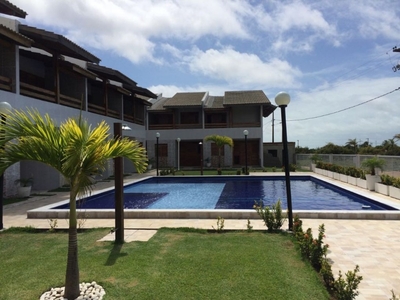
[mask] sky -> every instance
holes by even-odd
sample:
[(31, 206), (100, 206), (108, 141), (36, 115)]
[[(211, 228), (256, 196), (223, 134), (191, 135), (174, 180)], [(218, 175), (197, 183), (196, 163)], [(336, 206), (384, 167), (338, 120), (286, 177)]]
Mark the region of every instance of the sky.
[[(292, 1), (278, 0), (95, 0), (9, 0), (29, 14), (21, 23), (62, 34), (101, 59), (100, 65), (118, 70), (152, 92), (171, 98), (176, 92), (194, 92), (207, 91), (214, 96), (223, 96), (225, 91), (263, 90), (273, 105), (276, 93), (284, 91), (290, 94), (291, 101), (286, 110), (288, 140), (302, 147), (317, 148), (330, 142), (342, 146), (352, 138), (362, 143), (369, 141), (374, 147), (400, 133), (400, 89), (400, 53), (393, 52), (393, 47), (400, 47), (400, 6), (397, 0), (361, 0), (357, 1), (339, 0), (296, 0)], [(281, 114), (278, 108), (273, 115), (263, 119), (264, 142), (271, 142), (273, 129), (276, 143), (281, 141)]]

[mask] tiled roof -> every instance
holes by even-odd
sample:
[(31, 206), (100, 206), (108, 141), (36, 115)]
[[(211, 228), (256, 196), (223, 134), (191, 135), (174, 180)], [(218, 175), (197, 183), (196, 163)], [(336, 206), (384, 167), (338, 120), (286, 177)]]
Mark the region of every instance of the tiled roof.
[(137, 86), (136, 82), (117, 70), (103, 66), (91, 63), (87, 63), (87, 69), (97, 74), (101, 77), (122, 83), (124, 88), (136, 94), (149, 98), (156, 98), (156, 95), (147, 89)]
[(0, 24), (0, 36), (4, 39), (21, 46), (30, 47), (33, 42), (32, 40), (25, 36), (5, 26)]
[(25, 18), (27, 14), (27, 13), (10, 2), (6, 0), (0, 0), (0, 13), (18, 17), (23, 18)]
[(148, 101), (153, 104), (152, 105), (152, 106), (148, 108), (148, 110), (155, 111), (164, 111), (167, 109), (164, 106), (165, 102), (171, 99), (171, 98), (162, 97), (158, 99), (152, 99)]
[(222, 96), (210, 96), (208, 100), (209, 100), (205, 109), (222, 109), (224, 108), (223, 103), (224, 97)]
[(164, 107), (201, 107), (202, 105), (202, 100), (206, 94), (206, 92), (193, 92), (191, 93), (177, 93), (164, 104)]
[(236, 105), (257, 104), (270, 104), (270, 101), (262, 90), (256, 90), (254, 91), (231, 91), (225, 92), (224, 100), (223, 103), (225, 106)]
[(48, 51), (49, 50), (59, 53), (59, 54), (91, 62), (99, 63), (101, 60), (86, 50), (74, 43), (70, 40), (61, 35), (52, 32), (37, 28), (21, 24), (19, 24), (19, 32), (24, 35), (35, 41), (33, 46), (39, 48), (44, 47), (44, 50)]
[(87, 63), (87, 69), (100, 75), (100, 77), (104, 77), (108, 79), (116, 81), (127, 84), (131, 86), (136, 86), (136, 82), (131, 79), (117, 70), (96, 64), (91, 63)]

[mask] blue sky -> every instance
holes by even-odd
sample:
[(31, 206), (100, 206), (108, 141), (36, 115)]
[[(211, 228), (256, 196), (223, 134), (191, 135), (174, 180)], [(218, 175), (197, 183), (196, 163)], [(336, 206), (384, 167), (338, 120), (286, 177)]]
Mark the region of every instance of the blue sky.
[[(168, 97), (178, 92), (209, 91), (211, 95), (223, 95), (224, 91), (241, 90), (263, 90), (273, 104), (277, 92), (286, 91), (291, 95), (291, 102), (287, 108), (288, 130), (288, 139), (303, 146), (320, 147), (329, 142), (344, 145), (350, 138), (376, 145), (400, 132), (400, 90), (337, 114), (301, 121), (293, 121), (329, 114), (364, 102), (392, 91), (400, 86), (400, 70), (393, 72), (392, 67), (400, 63), (400, 53), (393, 53), (392, 48), (400, 45), (400, 4), (395, 0), (326, 1), (322, 0), (311, 1), (175, 0), (56, 0), (11, 0), (29, 14), (23, 23), (62, 34), (102, 59), (100, 64), (120, 71), (134, 80), (141, 86)], [(264, 142), (270, 142), (272, 134), (272, 117), (264, 119)], [(281, 141), (280, 111), (275, 111), (275, 141)]]

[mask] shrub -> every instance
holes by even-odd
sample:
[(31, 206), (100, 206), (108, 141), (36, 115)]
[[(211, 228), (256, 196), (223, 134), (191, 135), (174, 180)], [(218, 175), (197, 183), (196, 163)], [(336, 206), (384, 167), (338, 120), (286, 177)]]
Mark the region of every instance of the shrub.
[(400, 188), (400, 178), (396, 178), (393, 183), (393, 186), (397, 188)]
[(237, 170), (236, 171), (236, 175), (241, 175), (241, 170), (239, 169)]
[(330, 264), (326, 258), (323, 258), (322, 260), (320, 273), (324, 281), (325, 285), (327, 289), (330, 293), (334, 293), (335, 289), (334, 283), (335, 285), (335, 279), (333, 275), (332, 269)]
[(261, 199), (260, 202), (255, 201), (253, 208), (257, 211), (258, 215), (262, 218), (266, 226), (268, 231), (270, 231), (279, 230), (282, 226), (285, 220), (284, 216), (283, 216), (281, 204), (281, 200), (279, 200), (274, 204), (270, 207), (268, 206), (264, 206), (263, 202)]
[(392, 186), (394, 182), (397, 179), (394, 177), (386, 174), (382, 174), (380, 177), (381, 179), (381, 183), (385, 185)]
[(252, 232), (253, 228), (253, 226), (252, 226), (249, 218), (247, 221), (247, 232)]
[[(338, 300), (353, 300), (359, 293), (357, 290), (359, 284), (363, 278), (357, 274), (359, 271), (359, 267), (357, 264), (354, 271), (348, 271), (345, 275), (345, 280), (339, 270), (339, 278), (336, 281), (333, 275), (331, 266), (326, 257), (328, 245), (323, 243), (324, 233), (325, 229), (323, 224), (319, 226), (319, 232), (317, 240), (312, 238), (312, 231), (309, 227), (305, 233), (302, 227), (302, 222), (297, 215), (294, 219), (293, 229), (295, 237), (298, 242), (303, 257), (309, 260), (313, 267), (320, 272), (328, 291), (334, 295)], [(390, 300), (397, 300), (394, 298)]]
[(355, 299), (355, 298), (359, 293), (357, 290), (358, 286), (363, 278), (363, 277), (356, 274), (359, 272), (359, 267), (357, 264), (354, 270), (355, 271), (349, 271), (345, 274), (346, 278), (344, 279), (340, 271), (339, 272), (339, 276), (337, 280), (335, 280), (334, 284), (336, 296), (338, 300), (350, 300)]
[(223, 231), (224, 227), (224, 220), (225, 222), (224, 218), (223, 218), (219, 216), (218, 216), (217, 220), (217, 224), (216, 228), (213, 226), (211, 227), (215, 230), (217, 231), (215, 232), (221, 233)]
[(325, 257), (329, 246), (326, 244), (324, 245), (323, 239), (325, 236), (325, 231), (324, 224), (320, 224), (319, 229), (318, 238), (313, 240), (312, 240), (310, 252), (310, 260), (312, 265), (316, 270), (320, 271), (323, 258)]

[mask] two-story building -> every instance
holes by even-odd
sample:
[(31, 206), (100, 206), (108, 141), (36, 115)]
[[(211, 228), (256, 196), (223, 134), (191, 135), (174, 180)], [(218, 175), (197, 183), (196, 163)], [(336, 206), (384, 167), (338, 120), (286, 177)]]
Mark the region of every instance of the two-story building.
[(153, 104), (148, 109), (147, 141), (148, 155), (152, 157), (156, 156), (156, 137), (159, 132), (159, 166), (175, 166), (188, 167), (199, 166), (201, 158), (205, 161), (209, 160), (214, 167), (218, 165), (218, 150), (214, 143), (204, 142), (204, 138), (209, 135), (222, 135), (232, 137), (234, 144), (233, 150), (226, 145), (222, 152), (222, 166), (236, 167), (245, 165), (245, 140), (244, 131), (248, 130), (247, 143), (247, 152), (248, 166), (263, 166), (263, 125), (262, 118), (270, 115), (276, 107), (271, 104), (264, 92), (260, 91), (231, 91), (225, 92), (224, 96), (212, 96), (207, 92), (178, 93), (170, 98), (160, 97), (149, 101)]
[[(80, 114), (94, 126), (104, 120), (110, 125), (110, 135), (112, 135), (113, 123), (119, 122), (127, 125), (131, 130), (124, 131), (124, 135), (140, 142), (147, 150), (149, 158), (155, 158), (156, 133), (159, 133), (159, 157), (160, 167), (177, 167), (179, 162), (182, 167), (200, 166), (200, 151), (202, 150), (204, 162), (208, 157), (212, 164), (216, 167), (217, 151), (214, 144), (202, 141), (205, 136), (214, 134), (230, 136), (234, 141), (233, 149), (223, 148), (223, 166), (245, 166), (245, 139), (243, 131), (247, 129), (248, 166), (263, 166), (263, 117), (267, 117), (275, 108), (262, 91), (230, 91), (221, 96), (211, 96), (208, 92), (178, 93), (171, 98), (159, 97), (147, 89), (138, 86), (136, 82), (117, 70), (100, 65), (100, 59), (62, 35), (23, 24), (18, 20), (3, 15), (25, 18), (25, 12), (6, 0), (0, 0), (0, 41), (0, 101), (9, 103), (15, 109), (35, 108), (42, 114), (48, 113), (57, 123)], [(16, 191), (14, 180), (21, 177), (34, 177), (34, 189), (45, 190), (58, 187), (63, 184), (63, 178), (54, 170), (44, 164), (28, 161), (24, 161), (9, 168), (5, 173), (4, 188), (8, 196)], [(125, 162), (125, 172), (134, 172), (133, 164)], [(112, 160), (103, 176), (112, 175)]]

